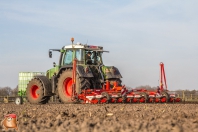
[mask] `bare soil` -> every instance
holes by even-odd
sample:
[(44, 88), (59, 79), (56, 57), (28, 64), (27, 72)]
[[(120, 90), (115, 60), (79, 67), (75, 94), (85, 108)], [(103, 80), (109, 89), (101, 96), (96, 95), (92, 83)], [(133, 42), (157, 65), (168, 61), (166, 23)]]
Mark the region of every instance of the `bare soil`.
[[(87, 132), (134, 132), (138, 131), (145, 132), (198, 132), (198, 104), (95, 104), (97, 105), (89, 104), (55, 104), (37, 105), (25, 104), (17, 106), (17, 105), (11, 103), (7, 104), (0, 104), (0, 121), (4, 119), (4, 115), (11, 113), (16, 114), (19, 122), (19, 131), (22, 132)], [(0, 131), (2, 131), (2, 126), (0, 126)]]

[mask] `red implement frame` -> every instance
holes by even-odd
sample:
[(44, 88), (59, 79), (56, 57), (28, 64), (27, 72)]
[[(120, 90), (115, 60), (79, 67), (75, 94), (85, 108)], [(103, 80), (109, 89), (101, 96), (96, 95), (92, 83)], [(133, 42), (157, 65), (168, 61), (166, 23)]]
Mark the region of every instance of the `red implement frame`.
[(76, 57), (73, 61), (73, 65), (72, 76), (72, 94), (71, 99), (73, 102), (76, 98), (76, 64), (77, 60)]
[(160, 66), (160, 90), (163, 91), (164, 91), (164, 82), (165, 84), (165, 89), (167, 92), (167, 88), (166, 77), (164, 67), (164, 65), (161, 61)]
[[(165, 96), (157, 96), (157, 92), (155, 91), (148, 91), (145, 89), (134, 90), (130, 90), (130, 91), (126, 89), (125, 85), (121, 86), (118, 86), (118, 83), (115, 81), (113, 84), (113, 86), (110, 86), (110, 83), (107, 79), (106, 81), (103, 85), (103, 88), (99, 89), (95, 88), (83, 90), (78, 95), (76, 92), (76, 67), (77, 59), (74, 59), (73, 62), (72, 82), (72, 94), (71, 99), (72, 101), (76, 101), (78, 100), (83, 103), (89, 103), (96, 104), (101, 103), (99, 104), (108, 103), (154, 103), (152, 102), (158, 103), (175, 102), (179, 102), (182, 100), (179, 98), (172, 97), (168, 98)], [(168, 93), (167, 88), (166, 78), (165, 74), (164, 65), (161, 61), (160, 66), (160, 90), (165, 92)], [(167, 95), (170, 96), (170, 95), (171, 94)]]

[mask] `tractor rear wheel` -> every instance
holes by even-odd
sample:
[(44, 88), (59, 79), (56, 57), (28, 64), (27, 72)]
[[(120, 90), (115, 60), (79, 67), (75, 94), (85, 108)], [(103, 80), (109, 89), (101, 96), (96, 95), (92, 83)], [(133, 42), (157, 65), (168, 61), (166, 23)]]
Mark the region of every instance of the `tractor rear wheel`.
[(44, 86), (43, 86), (41, 81), (38, 79), (35, 78), (33, 79), (28, 83), (26, 93), (28, 101), (33, 104), (43, 104), (47, 103), (49, 99), (47, 98), (49, 97), (44, 96)]
[[(58, 98), (59, 98), (61, 102), (66, 103), (74, 103), (76, 102), (71, 99), (72, 97), (72, 69), (67, 69), (65, 70), (61, 73), (59, 78), (58, 79), (57, 88)], [(76, 78), (76, 93), (79, 94), (83, 88), (84, 89), (91, 87), (90, 86), (90, 84), (87, 79), (83, 78), (80, 78), (77, 73)]]

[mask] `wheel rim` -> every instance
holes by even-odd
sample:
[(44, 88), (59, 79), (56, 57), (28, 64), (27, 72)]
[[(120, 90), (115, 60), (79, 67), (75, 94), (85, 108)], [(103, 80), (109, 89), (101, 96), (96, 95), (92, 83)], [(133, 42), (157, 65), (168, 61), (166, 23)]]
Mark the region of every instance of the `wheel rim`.
[(63, 83), (63, 91), (65, 94), (65, 95), (70, 97), (72, 94), (72, 78), (66, 78)]
[(39, 95), (37, 92), (39, 91), (36, 91), (40, 89), (39, 88), (37, 85), (33, 85), (31, 88), (31, 96), (35, 99), (36, 99), (40, 96)]

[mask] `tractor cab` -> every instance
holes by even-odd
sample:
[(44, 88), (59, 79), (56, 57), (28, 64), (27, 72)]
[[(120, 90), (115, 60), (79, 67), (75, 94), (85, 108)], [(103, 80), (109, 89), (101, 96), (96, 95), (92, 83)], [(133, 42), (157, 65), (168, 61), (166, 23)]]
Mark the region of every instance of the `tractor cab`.
[[(53, 76), (58, 74), (62, 71), (60, 70), (63, 69), (67, 67), (72, 67), (73, 63), (73, 60), (76, 59), (77, 61), (77, 66), (82, 67), (80, 68), (81, 70), (79, 71), (86, 71), (86, 69), (90, 69), (90, 71), (94, 71), (95, 72), (91, 72), (95, 75), (90, 75), (86, 73), (86, 75), (83, 73), (81, 73), (85, 75), (82, 76), (86, 76), (87, 75), (88, 77), (95, 76), (96, 76), (104, 80), (104, 76), (102, 74), (102, 68), (104, 67), (102, 57), (102, 53), (105, 52), (110, 52), (108, 51), (104, 51), (102, 46), (97, 46), (78, 43), (74, 44), (72, 39), (71, 38), (72, 44), (64, 46), (60, 49), (49, 49), (49, 58), (52, 58), (52, 51), (56, 51), (60, 52), (59, 64), (57, 65), (54, 61), (54, 67), (48, 70), (47, 72), (47, 76), (49, 79)], [(103, 70), (105, 70), (104, 68)]]
[[(77, 65), (99, 65), (103, 64), (102, 59), (102, 54), (104, 51), (96, 49), (95, 50), (90, 48), (86, 48), (87, 46), (91, 47), (92, 46), (86, 45), (88, 46), (85, 45), (81, 46), (77, 44), (74, 45), (72, 46), (73, 45), (65, 46), (63, 50), (65, 51), (61, 54), (61, 58), (59, 64), (60, 66), (71, 65), (72, 65), (74, 58), (78, 59), (77, 60)], [(89, 57), (89, 61), (88, 59)]]

